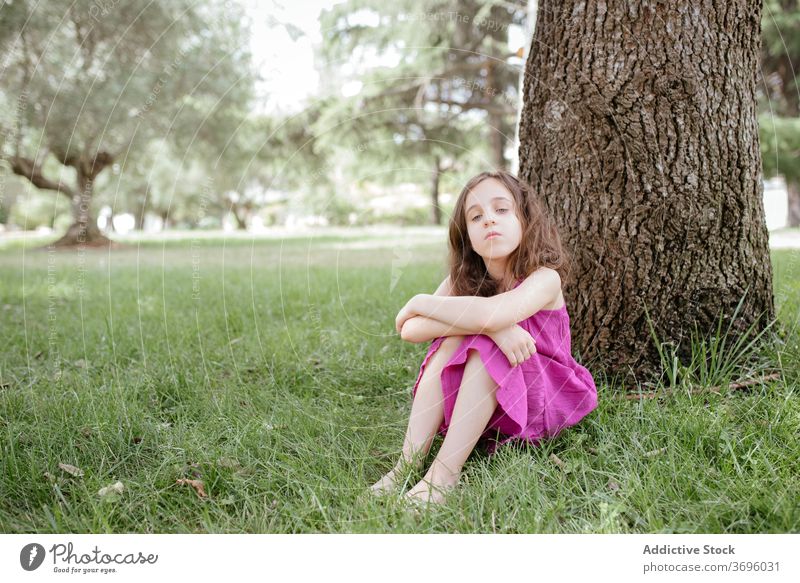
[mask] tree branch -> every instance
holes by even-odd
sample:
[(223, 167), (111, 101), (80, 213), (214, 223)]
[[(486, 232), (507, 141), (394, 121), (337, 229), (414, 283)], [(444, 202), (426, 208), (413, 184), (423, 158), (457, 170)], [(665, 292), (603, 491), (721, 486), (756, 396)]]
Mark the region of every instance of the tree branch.
[(33, 160), (19, 156), (14, 156), (9, 159), (13, 173), (27, 179), (36, 187), (42, 189), (52, 190), (63, 193), (72, 200), (74, 193), (73, 189), (60, 181), (54, 181), (47, 178), (41, 173), (41, 167), (36, 165)]

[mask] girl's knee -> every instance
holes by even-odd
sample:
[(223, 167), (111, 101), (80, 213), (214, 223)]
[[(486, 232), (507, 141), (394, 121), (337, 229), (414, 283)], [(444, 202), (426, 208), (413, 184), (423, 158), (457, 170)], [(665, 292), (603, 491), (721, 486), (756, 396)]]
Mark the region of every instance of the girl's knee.
[(446, 337), (441, 346), (457, 347), (461, 342), (464, 338), (464, 336), (450, 336)]
[(477, 349), (469, 349), (467, 352), (467, 357), (465, 363), (465, 371), (468, 370), (474, 375), (474, 371), (480, 371), (483, 375), (489, 379), (492, 379), (481, 356)]

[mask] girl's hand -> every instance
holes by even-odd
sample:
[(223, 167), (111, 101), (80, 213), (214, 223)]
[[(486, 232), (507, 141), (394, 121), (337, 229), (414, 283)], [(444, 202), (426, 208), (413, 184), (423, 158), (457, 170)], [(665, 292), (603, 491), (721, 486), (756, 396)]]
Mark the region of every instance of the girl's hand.
[(395, 323), (398, 334), (401, 332), (403, 325), (407, 320), (420, 314), (415, 310), (415, 300), (417, 296), (413, 296), (397, 314)]
[(513, 368), (530, 358), (536, 351), (536, 347), (535, 342), (529, 332), (517, 324), (512, 326), (487, 335), (497, 344)]

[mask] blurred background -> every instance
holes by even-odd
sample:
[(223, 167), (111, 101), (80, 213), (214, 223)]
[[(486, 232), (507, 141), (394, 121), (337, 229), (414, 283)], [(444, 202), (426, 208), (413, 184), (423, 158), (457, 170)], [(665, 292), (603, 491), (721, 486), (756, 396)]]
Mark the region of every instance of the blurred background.
[[(29, 2), (18, 0), (2, 4), (0, 90), (0, 237), (56, 239), (76, 220), (79, 198), (104, 237), (197, 232), (283, 233), (299, 229), (380, 225), (444, 225), (462, 184), (470, 175), (493, 166), (515, 171), (521, 78), (536, 19), (537, 1), (480, 2), (343, 0), (288, 2), (245, 0), (155, 3), (110, 0)], [(762, 65), (758, 81), (766, 221), (770, 231), (800, 226), (800, 93), (795, 75), (800, 62), (800, 8), (797, 1), (768, 0), (764, 3)]]

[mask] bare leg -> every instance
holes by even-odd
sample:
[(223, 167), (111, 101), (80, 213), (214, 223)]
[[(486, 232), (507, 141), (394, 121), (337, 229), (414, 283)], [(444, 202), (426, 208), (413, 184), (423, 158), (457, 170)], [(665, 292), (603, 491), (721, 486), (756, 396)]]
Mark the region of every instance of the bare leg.
[(414, 398), (400, 458), (394, 468), (371, 487), (372, 492), (380, 493), (393, 489), (399, 477), (408, 467), (421, 468), (433, 442), (436, 432), (443, 420), (443, 397), (440, 376), (442, 370), (462, 341), (464, 336), (452, 336), (445, 339), (428, 362), (423, 373)]
[(444, 442), (430, 468), (422, 480), (405, 495), (409, 499), (438, 503), (442, 502), (446, 491), (457, 485), (462, 467), (487, 425), (497, 406), (496, 393), (497, 385), (486, 370), (478, 352), (470, 349), (466, 363), (462, 383), (459, 390), (452, 417)]

